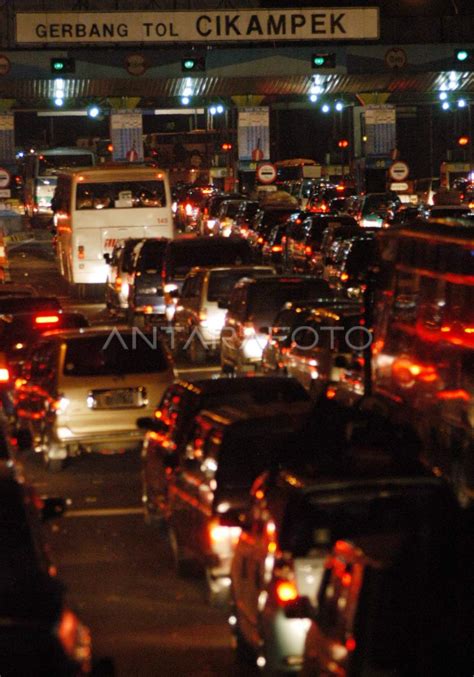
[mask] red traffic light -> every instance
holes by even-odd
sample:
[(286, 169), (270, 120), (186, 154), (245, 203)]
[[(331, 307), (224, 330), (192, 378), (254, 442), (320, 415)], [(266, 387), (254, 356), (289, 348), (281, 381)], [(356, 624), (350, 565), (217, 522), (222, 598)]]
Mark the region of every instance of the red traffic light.
[(222, 143), (221, 147), (223, 151), (228, 151), (232, 149), (232, 144), (230, 143)]
[(340, 139), (338, 142), (338, 147), (341, 148), (347, 148), (349, 145), (349, 141), (346, 139)]
[(468, 136), (467, 135), (463, 135), (458, 138), (458, 145), (462, 146), (466, 146), (468, 145), (470, 140)]

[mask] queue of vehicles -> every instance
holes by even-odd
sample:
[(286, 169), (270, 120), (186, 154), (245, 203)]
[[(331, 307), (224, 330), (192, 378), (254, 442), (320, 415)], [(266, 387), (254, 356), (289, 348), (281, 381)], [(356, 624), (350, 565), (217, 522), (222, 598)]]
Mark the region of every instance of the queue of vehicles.
[[(8, 295), (0, 299), (0, 314), (18, 327), (18, 334), (5, 346), (7, 369), (15, 367), (15, 379), (4, 385), (14, 406), (7, 412), (21, 448), (42, 454), (51, 471), (63, 468), (68, 459), (83, 452), (141, 448), (144, 518), (165, 524), (178, 574), (203, 571), (211, 603), (227, 604), (238, 657), (272, 673), (306, 670), (306, 674), (351, 675), (369, 674), (461, 674), (468, 660), (459, 629), (466, 620), (462, 564), (456, 556), (461, 507), (468, 507), (474, 495), (472, 452), (472, 223), (468, 220), (417, 220), (394, 227), (398, 206), (392, 195), (365, 197), (359, 210), (341, 214), (318, 196), (305, 211), (290, 200), (261, 206), (245, 198), (202, 194), (202, 207), (171, 220), (171, 194), (164, 174), (154, 167), (154, 177), (122, 175), (125, 169), (61, 172), (55, 199), (60, 269), (76, 285), (106, 280), (106, 302), (112, 316), (125, 322), (90, 329), (63, 315), (57, 299)], [(177, 382), (174, 362), (184, 353), (196, 365), (217, 353), (224, 378)], [(91, 670), (85, 629), (78, 632), (83, 660), (73, 675)], [(146, 226), (148, 210), (158, 218), (159, 233)], [(137, 228), (129, 228), (132, 210), (146, 220)], [(89, 263), (93, 278), (74, 278), (74, 270), (86, 272)], [(24, 356), (14, 363), (19, 343), (28, 344)], [(100, 221), (105, 213), (113, 211), (111, 222)], [(243, 376), (250, 369), (267, 375)], [(179, 228), (192, 231), (173, 238)]]

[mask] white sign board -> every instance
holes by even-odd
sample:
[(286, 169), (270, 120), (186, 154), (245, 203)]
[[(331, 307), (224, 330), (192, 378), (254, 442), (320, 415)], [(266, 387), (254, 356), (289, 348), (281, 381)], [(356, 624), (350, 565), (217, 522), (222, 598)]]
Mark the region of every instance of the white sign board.
[(408, 177), (409, 173), (409, 167), (406, 162), (401, 161), (397, 161), (392, 164), (389, 168), (389, 172), (390, 178), (394, 181), (399, 182), (403, 182)]
[(12, 190), (3, 188), (1, 189), (0, 190), (0, 198), (10, 198), (11, 196), (11, 191)]
[(11, 178), (10, 174), (6, 169), (0, 168), (0, 188), (7, 188), (9, 185)]
[(276, 166), (270, 163), (266, 163), (261, 165), (257, 169), (257, 178), (259, 182), (265, 184), (269, 184), (274, 182), (277, 176), (277, 171)]
[(107, 43), (111, 44), (185, 42), (191, 43), (287, 41), (375, 40), (379, 38), (379, 8), (315, 8), (236, 10), (228, 8), (217, 11), (202, 11), (88, 12), (17, 12), (16, 17), (16, 44), (41, 45)]
[(265, 160), (270, 158), (270, 130), (269, 107), (255, 107), (249, 108), (239, 109), (238, 116), (238, 154), (239, 160), (246, 161), (252, 161)]

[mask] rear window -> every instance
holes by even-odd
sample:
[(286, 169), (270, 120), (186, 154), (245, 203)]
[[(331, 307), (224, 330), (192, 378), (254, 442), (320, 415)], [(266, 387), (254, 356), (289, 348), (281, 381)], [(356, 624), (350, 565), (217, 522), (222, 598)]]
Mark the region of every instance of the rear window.
[(134, 180), (132, 181), (121, 181), (98, 183), (82, 183), (77, 186), (76, 197), (76, 209), (97, 209), (166, 207), (165, 185), (163, 180), (141, 181)]
[(256, 284), (251, 287), (249, 291), (249, 295), (250, 299), (248, 309), (248, 313), (249, 317), (267, 318), (271, 322), (280, 308), (287, 302), (296, 300), (300, 301), (324, 297), (332, 297), (333, 293), (330, 288), (328, 282), (318, 279), (292, 283), (294, 282), (281, 282), (276, 284), (271, 282), (264, 284)]
[(142, 334), (141, 332), (127, 333), (114, 330), (108, 334), (68, 339), (63, 373), (67, 376), (103, 376), (140, 373), (156, 373), (164, 371), (168, 368), (168, 360), (162, 345), (156, 334)]
[(281, 545), (282, 549), (291, 551), (296, 555), (304, 556), (312, 549), (321, 545), (322, 541), (334, 543), (337, 539), (350, 539), (362, 535), (368, 535), (399, 531), (414, 534), (428, 532), (429, 524), (434, 532), (436, 528), (434, 515), (450, 514), (451, 505), (444, 491), (434, 487), (400, 488), (388, 487), (385, 491), (370, 488), (345, 490), (345, 499), (340, 490), (329, 491), (325, 494), (318, 492), (289, 504), (283, 523)]
[(59, 300), (54, 297), (35, 297), (30, 297), (0, 298), (0, 314), (7, 314), (33, 311), (31, 312), (47, 310), (60, 310), (61, 306)]
[(167, 241), (156, 242), (148, 241), (143, 246), (139, 256), (138, 267), (140, 271), (154, 273), (161, 271), (163, 264)]
[(192, 241), (185, 243), (181, 242), (175, 246), (171, 242), (166, 259), (167, 274), (185, 275), (192, 267), (200, 266), (237, 265), (252, 262), (252, 252), (249, 243), (244, 240), (233, 240), (229, 239), (224, 242), (216, 242), (210, 239), (208, 241), (197, 244)]
[(210, 277), (208, 291), (208, 301), (216, 301), (220, 299), (227, 299), (237, 281), (244, 277), (249, 277), (253, 278), (265, 276), (272, 274), (272, 269), (252, 269), (254, 268), (242, 269), (241, 268), (234, 270), (229, 270), (215, 271), (211, 272)]

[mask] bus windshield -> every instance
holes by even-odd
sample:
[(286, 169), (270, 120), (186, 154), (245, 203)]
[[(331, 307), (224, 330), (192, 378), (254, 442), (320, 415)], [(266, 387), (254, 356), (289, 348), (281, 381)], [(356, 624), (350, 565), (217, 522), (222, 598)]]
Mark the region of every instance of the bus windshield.
[(166, 206), (166, 195), (164, 182), (159, 180), (144, 181), (119, 181), (99, 183), (84, 183), (78, 184), (76, 192), (76, 209), (112, 209), (162, 207)]

